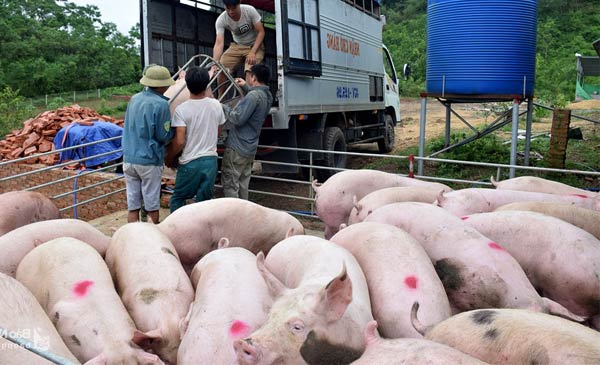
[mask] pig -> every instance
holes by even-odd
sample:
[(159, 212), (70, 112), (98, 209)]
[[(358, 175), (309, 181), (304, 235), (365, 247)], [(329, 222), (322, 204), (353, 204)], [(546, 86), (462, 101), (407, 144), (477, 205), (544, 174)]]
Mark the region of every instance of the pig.
[(565, 195), (579, 195), (586, 196), (591, 199), (599, 194), (587, 190), (576, 188), (566, 184), (533, 176), (523, 176), (501, 181), (496, 181), (492, 176), (490, 179), (493, 185), (496, 189), (507, 190), (512, 190), (543, 193)]
[(105, 235), (87, 222), (75, 219), (51, 219), (30, 224), (20, 227), (9, 232), (0, 237), (0, 272), (14, 277), (16, 272), (17, 266), (25, 255), (39, 245), (56, 238), (63, 237), (72, 237), (78, 239), (87, 243), (97, 250), (100, 255), (104, 256), (109, 242), (110, 238)]
[(191, 276), (196, 289), (196, 297), (189, 314), (178, 355), (178, 365), (215, 364), (238, 364), (233, 345), (234, 341), (245, 337), (258, 328), (266, 321), (269, 308), (272, 304), (272, 299), (264, 279), (258, 269), (256, 256), (246, 249), (238, 247), (223, 247), (207, 254), (195, 265)]
[(465, 312), (455, 315), (431, 328), (421, 325), (416, 314), (418, 307), (416, 305), (411, 318), (417, 330), (425, 334), (425, 339), (450, 346), (480, 360), (494, 364), (600, 364), (600, 333), (579, 324), (553, 316), (521, 309), (484, 309)]
[[(0, 273), (0, 330), (21, 337), (40, 349), (45, 350), (73, 363), (80, 364), (66, 346), (48, 317), (34, 296), (20, 283), (10, 276)], [(31, 364), (50, 365), (54, 363), (45, 360), (41, 357), (0, 337), (0, 363), (4, 365), (18, 365)]]
[(391, 224), (403, 229), (420, 242), (434, 265), (435, 269), (443, 284), (452, 306), (461, 311), (484, 308), (520, 308), (556, 314), (580, 322), (586, 319), (572, 313), (559, 304), (547, 298), (540, 297), (515, 259), (499, 245), (483, 235), (449, 212), (432, 204), (413, 202), (388, 204), (376, 210), (366, 218), (365, 222), (377, 222)]
[(166, 236), (152, 223), (126, 223), (113, 234), (106, 255), (106, 263), (113, 277), (116, 287), (125, 306), (132, 318), (137, 328), (152, 338), (151, 345), (153, 352), (168, 364), (177, 364), (177, 352), (180, 342), (180, 330), (194, 296), (194, 290), (190, 281), (179, 260), (176, 250)]
[(375, 170), (348, 170), (340, 172), (334, 175), (321, 185), (318, 184), (316, 180), (311, 183), (316, 194), (315, 199), (315, 206), (316, 212), (319, 217), (326, 225), (324, 235), (325, 240), (331, 238), (338, 230), (340, 225), (348, 223), (348, 220), (353, 207), (354, 199), (359, 201), (368, 194), (374, 191), (390, 187), (413, 186), (427, 187), (445, 191), (453, 190), (443, 184), (423, 181), (394, 174)]
[(495, 211), (515, 210), (528, 211), (533, 211), (558, 218), (585, 230), (593, 235), (600, 240), (600, 212), (598, 212), (564, 203), (542, 202), (518, 202), (501, 206), (495, 209)]
[(270, 248), (289, 234), (304, 234), (304, 229), (301, 223), (288, 213), (268, 208), (246, 200), (234, 198), (219, 198), (187, 205), (177, 210), (171, 214), (158, 225), (159, 229), (169, 238), (175, 247), (184, 266), (190, 269), (196, 264), (201, 257), (217, 247), (219, 240), (224, 237), (228, 238), (231, 247), (243, 247), (255, 254), (260, 251), (268, 252)]
[(435, 324), (451, 316), (450, 305), (442, 283), (438, 277), (429, 257), (420, 244), (406, 232), (392, 225), (372, 222), (361, 222), (342, 229), (332, 237), (331, 241), (345, 248), (352, 253), (359, 263), (365, 275), (369, 289), (373, 316), (377, 320), (382, 336), (389, 338), (411, 337), (416, 338), (422, 337), (413, 327), (410, 321), (410, 310), (415, 301), (422, 303), (422, 318), (425, 323)]
[(273, 247), (265, 260), (262, 253), (258, 254), (257, 265), (275, 299), (266, 323), (248, 337), (234, 342), (234, 347), (241, 365), (270, 364), (345, 364), (357, 359), (364, 350), (365, 344), (362, 332), (367, 323), (373, 320), (365, 277), (356, 259), (345, 249), (333, 243), (318, 237), (301, 235), (287, 238)]
[(134, 324), (115, 290), (110, 273), (100, 254), (85, 242), (69, 237), (64, 237), (52, 240), (35, 248), (23, 258), (17, 269), (16, 278), (31, 291), (51, 319), (66, 345), (79, 361), (85, 365), (142, 364), (165, 365), (157, 356), (144, 351), (137, 346), (150, 338), (134, 328)]
[(396, 187), (377, 190), (368, 194), (359, 201), (354, 201), (353, 207), (348, 220), (348, 226), (363, 221), (366, 216), (376, 209), (384, 205), (398, 202), (411, 201), (429, 203), (433, 203), (438, 196), (439, 190), (425, 187), (412, 186), (408, 187)]
[(499, 211), (501, 212), (482, 213), (463, 217), (464, 222), (497, 243), (514, 257), (524, 270), (531, 283), (543, 295), (553, 299), (567, 308), (572, 312), (583, 317), (588, 317), (592, 326), (600, 331), (600, 241), (588, 232), (559, 219), (534, 212), (518, 211)]
[(365, 333), (366, 349), (362, 356), (357, 360), (351, 363), (353, 365), (376, 365), (394, 364), (398, 365), (405, 364), (410, 365), (414, 364), (443, 365), (453, 364), (458, 365), (484, 365), (485, 363), (477, 359), (463, 353), (451, 347), (428, 340), (418, 339), (399, 339), (387, 340), (378, 336), (377, 331), (377, 321), (372, 321), (366, 326)]
[(0, 205), (2, 208), (0, 215), (0, 237), (8, 232), (25, 225), (40, 221), (60, 218), (60, 211), (52, 201), (41, 193), (28, 191), (13, 191), (0, 194)]
[(588, 209), (600, 211), (600, 197), (591, 198), (581, 195), (560, 195), (543, 193), (506, 190), (501, 190), (481, 188), (469, 188), (455, 191), (448, 193), (441, 193), (435, 203), (458, 217), (478, 213), (490, 212), (503, 205), (515, 202), (534, 201), (559, 202), (566, 203)]
[(175, 84), (171, 85), (163, 95), (169, 99), (170, 111), (173, 117), (175, 110), (177, 106), (186, 101), (190, 98), (190, 93), (187, 87), (185, 80), (185, 71), (180, 71), (178, 79), (175, 82)]

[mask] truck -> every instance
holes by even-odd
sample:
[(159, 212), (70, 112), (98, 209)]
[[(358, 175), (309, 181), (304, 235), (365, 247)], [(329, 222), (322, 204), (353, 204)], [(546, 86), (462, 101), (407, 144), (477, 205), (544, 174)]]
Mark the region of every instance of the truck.
[[(385, 18), (380, 12), (380, 0), (243, 0), (243, 4), (253, 5), (261, 14), (266, 33), (264, 42), (265, 50), (264, 62), (272, 71), (272, 81), (269, 86), (274, 97), (272, 108), (262, 128), (257, 156), (264, 161), (280, 161), (288, 164), (262, 163), (262, 171), (278, 173), (297, 173), (299, 168), (297, 164), (309, 163), (330, 168), (346, 168), (346, 154), (327, 153), (327, 151), (345, 152), (348, 145), (363, 143), (377, 143), (380, 153), (390, 152), (394, 148), (395, 128), (400, 119), (399, 81), (391, 55), (381, 40)], [(212, 55), (215, 38), (215, 21), (224, 8), (222, 0), (140, 0), (141, 49), (143, 67), (153, 63), (164, 65), (174, 73), (188, 60), (199, 54)], [(315, 169), (316, 177), (323, 181), (338, 170)], [(225, 48), (231, 41), (231, 35), (226, 31)], [(292, 147), (287, 149), (272, 147)]]

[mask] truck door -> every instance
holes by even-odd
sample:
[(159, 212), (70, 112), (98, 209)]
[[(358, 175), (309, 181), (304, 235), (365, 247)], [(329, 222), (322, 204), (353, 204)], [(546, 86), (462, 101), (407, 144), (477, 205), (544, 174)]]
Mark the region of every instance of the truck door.
[(384, 97), (386, 109), (393, 108), (395, 116), (395, 120), (398, 121), (400, 120), (399, 110), (399, 106), (400, 102), (399, 93), (398, 80), (396, 72), (392, 59), (388, 49), (383, 45), (382, 50), (383, 62), (385, 70), (385, 92)]
[(319, 0), (281, 0), (282, 10), (280, 14), (283, 33), (284, 71), (289, 74), (294, 74), (310, 76), (321, 76), (321, 40), (319, 18)]

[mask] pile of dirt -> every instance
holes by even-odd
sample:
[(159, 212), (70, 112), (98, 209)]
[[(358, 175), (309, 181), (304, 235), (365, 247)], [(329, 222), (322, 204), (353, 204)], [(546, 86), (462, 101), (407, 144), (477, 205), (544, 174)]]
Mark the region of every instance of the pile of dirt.
[(594, 99), (590, 99), (592, 100), (583, 100), (574, 102), (568, 105), (567, 108), (573, 110), (585, 110), (600, 109), (600, 100)]
[[(119, 120), (105, 115), (101, 115), (92, 109), (82, 107), (76, 104), (70, 106), (43, 112), (34, 117), (23, 122), (23, 128), (19, 130), (15, 130), (5, 136), (4, 140), (0, 140), (0, 159), (7, 160), (11, 160), (40, 153), (48, 152), (54, 150), (53, 140), (59, 130), (64, 127), (74, 122), (79, 124), (90, 125), (93, 121), (102, 120), (123, 126), (123, 120)], [(23, 162), (30, 164), (39, 163), (50, 165), (55, 164), (59, 158), (58, 154), (53, 154), (36, 158), (32, 158)]]

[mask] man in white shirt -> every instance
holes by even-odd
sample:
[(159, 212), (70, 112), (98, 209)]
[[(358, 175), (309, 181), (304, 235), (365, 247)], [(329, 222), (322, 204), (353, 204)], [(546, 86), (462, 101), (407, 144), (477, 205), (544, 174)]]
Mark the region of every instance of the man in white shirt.
[(196, 202), (212, 199), (217, 171), (217, 141), (222, 127), (226, 120), (221, 105), (216, 99), (209, 97), (207, 87), (210, 78), (206, 68), (192, 67), (186, 73), (185, 80), (190, 93), (190, 99), (179, 105), (175, 110), (171, 126), (176, 132), (168, 154), (170, 156), (176, 156), (181, 152), (176, 177), (174, 192), (170, 201), (170, 213), (185, 205), (186, 199), (195, 198)]
[[(240, 4), (240, 0), (224, 0), (226, 11), (220, 14), (215, 24), (216, 32), (216, 38), (213, 50), (213, 58), (218, 61), (231, 72), (237, 69), (241, 64), (245, 64), (245, 73), (247, 75), (252, 65), (261, 63), (264, 57), (264, 47), (263, 42), (265, 34), (265, 30), (262, 24), (260, 15), (255, 8), (250, 5)], [(233, 41), (228, 48), (223, 54), (225, 30), (229, 30), (232, 33)], [(220, 75), (218, 80), (220, 84), (225, 81), (225, 77)], [(219, 90), (219, 95), (224, 91)]]

